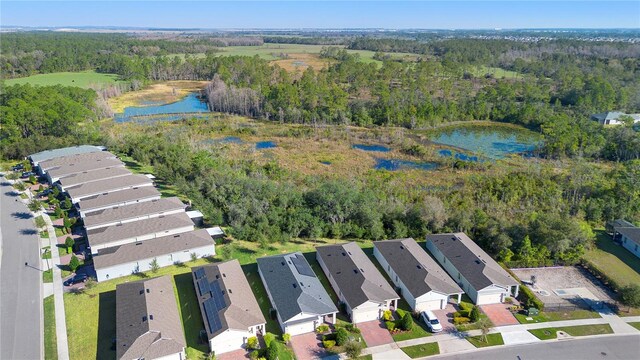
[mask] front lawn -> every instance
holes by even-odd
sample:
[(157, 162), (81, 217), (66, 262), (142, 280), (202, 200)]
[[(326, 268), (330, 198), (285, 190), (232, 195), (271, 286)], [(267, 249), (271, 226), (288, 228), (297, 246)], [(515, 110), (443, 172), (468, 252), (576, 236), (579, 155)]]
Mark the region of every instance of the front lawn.
[(516, 319), (522, 324), (535, 323), (554, 321), (571, 320), (582, 319), (599, 318), (601, 317), (597, 312), (589, 310), (573, 310), (575, 311), (557, 312), (542, 312), (538, 315), (534, 316), (530, 316), (533, 320), (530, 320), (525, 319), (529, 316), (519, 313), (515, 314)]
[(538, 338), (542, 340), (557, 339), (557, 331), (563, 331), (572, 336), (583, 336), (594, 335), (609, 334), (614, 333), (609, 324), (595, 324), (593, 325), (586, 325), (563, 327), (555, 327), (545, 328), (541, 329), (529, 330), (529, 332)]
[(440, 354), (438, 342), (433, 342), (435, 343), (430, 343), (424, 344), (405, 347), (401, 348), (403, 352), (413, 359), (418, 358), (434, 355)]
[(53, 281), (53, 277), (52, 270), (50, 269), (42, 272), (43, 276), (43, 282), (46, 283), (52, 283)]
[(595, 248), (585, 253), (584, 258), (595, 265), (599, 269), (621, 286), (623, 286), (634, 283), (640, 283), (640, 259), (620, 245), (616, 244), (609, 235), (602, 230), (596, 230), (597, 235)]
[(486, 343), (482, 335), (478, 336), (469, 337), (465, 338), (473, 345), (478, 348), (482, 347), (486, 347), (500, 345), (505, 345), (501, 334), (499, 332), (494, 334), (488, 334), (486, 337)]
[[(413, 323), (412, 329), (409, 331), (404, 331), (397, 333), (392, 334), (393, 340), (397, 342), (401, 341), (430, 336), (432, 335), (428, 330), (425, 323), (424, 325), (422, 321), (419, 321), (412, 317)], [(402, 317), (405, 313), (410, 313), (407, 309), (409, 308), (408, 305), (404, 299), (399, 300), (399, 307), (396, 311), (398, 317)]]
[(632, 323), (627, 323), (630, 325), (639, 330), (640, 330), (640, 322), (630, 322)]
[(43, 299), (44, 315), (44, 350), (45, 360), (57, 360), (57, 339), (56, 335), (55, 312), (55, 306), (53, 294)]

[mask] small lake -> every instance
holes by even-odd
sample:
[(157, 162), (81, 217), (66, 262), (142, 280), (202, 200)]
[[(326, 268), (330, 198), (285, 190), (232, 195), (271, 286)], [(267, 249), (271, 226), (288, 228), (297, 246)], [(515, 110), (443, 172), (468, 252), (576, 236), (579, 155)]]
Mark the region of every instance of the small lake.
[(372, 152), (389, 152), (390, 148), (385, 146), (379, 145), (374, 145), (358, 144), (354, 144), (351, 148)]
[[(145, 106), (138, 106), (126, 107), (123, 113), (117, 114), (115, 116), (115, 122), (125, 122), (133, 120), (140, 117), (153, 117), (159, 115), (176, 114), (172, 116), (166, 116), (161, 120), (170, 121), (185, 118), (185, 116), (180, 116), (177, 114), (193, 114), (209, 112), (208, 105), (198, 97), (198, 93), (191, 93), (181, 100), (176, 102), (165, 104), (159, 104), (153, 103), (153, 105)], [(152, 102), (146, 102), (147, 104)]]
[(273, 141), (259, 141), (261, 142), (257, 142), (255, 146), (257, 150), (267, 149), (271, 149), (276, 147), (277, 146), (275, 142)]
[[(463, 127), (447, 130), (441, 130), (435, 135), (431, 136), (431, 140), (436, 143), (447, 145), (470, 151), (483, 156), (493, 159), (501, 159), (506, 157), (511, 154), (531, 153), (536, 149), (539, 144), (536, 134), (525, 130), (497, 127)], [(456, 153), (455, 157), (461, 160), (474, 161), (478, 161), (477, 157), (473, 157), (460, 153)], [(439, 150), (440, 156), (451, 156), (454, 154), (449, 150)]]
[(435, 170), (437, 167), (437, 163), (427, 162), (418, 162), (405, 160), (395, 159), (387, 159), (377, 158), (376, 163), (374, 167), (376, 170), (380, 170), (395, 171), (405, 169), (431, 170)]

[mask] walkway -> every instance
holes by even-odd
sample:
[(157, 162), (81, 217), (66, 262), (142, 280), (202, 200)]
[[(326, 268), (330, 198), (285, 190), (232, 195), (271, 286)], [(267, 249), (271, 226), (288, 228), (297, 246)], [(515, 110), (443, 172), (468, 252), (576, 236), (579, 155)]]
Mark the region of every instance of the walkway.
[(55, 317), (57, 342), (58, 360), (68, 360), (69, 356), (66, 323), (64, 302), (63, 295), (63, 287), (60, 268), (56, 265), (60, 264), (60, 259), (57, 244), (58, 244), (56, 234), (51, 219), (47, 214), (43, 212), (42, 215), (47, 225), (47, 230), (49, 235), (49, 239), (51, 254), (51, 258), (53, 273), (53, 289), (55, 308)]

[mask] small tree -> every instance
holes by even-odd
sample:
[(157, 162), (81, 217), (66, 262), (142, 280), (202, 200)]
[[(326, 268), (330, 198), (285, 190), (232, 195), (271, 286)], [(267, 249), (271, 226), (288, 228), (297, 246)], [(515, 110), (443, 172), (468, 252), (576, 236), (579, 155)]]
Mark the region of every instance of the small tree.
[(149, 264), (152, 272), (155, 273), (159, 270), (160, 267), (158, 263), (157, 258), (154, 258)]
[(73, 251), (73, 247), (75, 243), (74, 239), (72, 237), (68, 236), (65, 240), (65, 245), (67, 248), (67, 252), (70, 253)]
[(291, 338), (291, 335), (288, 333), (284, 333), (283, 336), (283, 341), (286, 343), (284, 344), (288, 344)]
[(190, 253), (191, 262), (192, 261), (196, 261), (197, 259), (197, 253), (194, 252)]
[(91, 289), (97, 285), (97, 284), (96, 280), (92, 277), (88, 277), (85, 283), (85, 288), (87, 289)]
[(259, 348), (259, 342), (257, 337), (254, 336), (247, 339), (247, 348), (251, 350), (254, 350)]
[(266, 356), (268, 360), (278, 360), (279, 356), (278, 355), (279, 353), (278, 344), (276, 341), (272, 341), (270, 346), (268, 347)]
[(263, 337), (263, 339), (265, 343), (266, 347), (270, 347), (271, 343), (275, 340), (275, 335), (271, 333), (267, 332)]
[(42, 208), (42, 204), (40, 201), (33, 199), (35, 200), (30, 201), (28, 205), (29, 210), (33, 211), (31, 212), (36, 212), (40, 210)]
[(57, 205), (54, 211), (54, 215), (58, 218), (64, 217), (63, 216), (64, 214), (62, 209), (58, 206)]
[(62, 203), (62, 207), (64, 210), (68, 210), (72, 208), (72, 203), (70, 199), (68, 198), (66, 198)]
[(620, 299), (622, 303), (628, 306), (636, 308), (640, 308), (640, 285), (636, 284), (630, 284), (620, 289)]
[(79, 259), (73, 254), (68, 265), (72, 272), (75, 272), (81, 264)]
[(42, 184), (40, 184), (38, 188), (38, 192), (40, 193), (44, 191), (44, 188)]
[(72, 225), (72, 224), (71, 220), (67, 217), (65, 215), (63, 222), (63, 226), (68, 234), (68, 232), (69, 232)]
[(358, 342), (354, 341), (350, 341), (345, 345), (344, 349), (346, 354), (349, 359), (356, 359), (360, 356), (362, 348), (362, 345)]
[(34, 219), (36, 227), (41, 228), (45, 227), (46, 225), (46, 223), (43, 217), (41, 216), (39, 216)]
[(411, 313), (407, 312), (402, 317), (400, 322), (400, 326), (403, 330), (408, 331), (412, 330), (413, 326), (413, 319)]
[(470, 314), (470, 318), (471, 322), (477, 322), (480, 318), (480, 314), (478, 306), (474, 306), (471, 311)]
[(338, 346), (341, 346), (346, 345), (349, 340), (349, 334), (346, 329), (343, 328), (339, 328), (336, 333), (336, 342)]
[(13, 186), (19, 191), (24, 191), (28, 188), (27, 187), (24, 183), (19, 181), (20, 182), (16, 182)]
[(491, 329), (492, 325), (488, 318), (481, 318), (477, 323), (478, 326), (481, 331), (483, 340), (485, 342), (487, 342), (487, 335)]
[(30, 175), (32, 176), (29, 176), (29, 182), (34, 185), (37, 183), (37, 180), (35, 176), (34, 175)]
[(55, 199), (56, 198), (59, 196), (60, 192), (59, 188), (56, 186), (54, 186), (52, 192), (52, 193)]

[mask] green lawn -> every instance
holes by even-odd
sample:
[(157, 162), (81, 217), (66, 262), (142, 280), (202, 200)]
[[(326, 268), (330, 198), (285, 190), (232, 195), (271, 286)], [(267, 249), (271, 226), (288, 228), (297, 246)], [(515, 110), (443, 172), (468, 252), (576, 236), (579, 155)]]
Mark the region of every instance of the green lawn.
[(44, 315), (44, 350), (45, 360), (53, 360), (57, 359), (57, 342), (55, 320), (55, 308), (54, 299), (53, 295), (47, 297), (43, 299)]
[(473, 67), (468, 69), (474, 76), (479, 77), (485, 76), (486, 74), (490, 74), (496, 78), (503, 78), (512, 79), (516, 78), (520, 75), (516, 72), (496, 67), (478, 66), (480, 67)]
[[(401, 341), (430, 336), (432, 335), (428, 330), (425, 324), (419, 321), (412, 317), (413, 322), (413, 326), (411, 330), (393, 334), (392, 335), (393, 340), (397, 342)], [(404, 316), (405, 313), (410, 312), (409, 306), (403, 298), (399, 302), (398, 308), (396, 312), (399, 317)]]
[(634, 283), (640, 283), (640, 259), (621, 246), (614, 243), (610, 236), (600, 229), (595, 231), (597, 236), (596, 241), (596, 247), (585, 254), (584, 258), (591, 262), (602, 271), (606, 270), (606, 274), (617, 283), (622, 286)]
[(52, 270), (45, 270), (47, 271), (43, 271), (43, 282), (46, 283), (52, 283), (53, 281), (53, 279)]
[(439, 353), (439, 346), (437, 342), (433, 342), (435, 343), (430, 343), (412, 346), (401, 348), (403, 352), (413, 359), (413, 358), (417, 358), (440, 354)]
[(87, 71), (83, 72), (64, 72), (45, 74), (40, 74), (22, 78), (10, 79), (5, 80), (6, 85), (23, 84), (27, 84), (43, 86), (61, 85), (66, 86), (75, 86), (83, 88), (88, 88), (93, 85), (97, 85), (101, 87), (105, 85), (116, 83), (118, 80), (118, 75), (112, 74), (103, 74), (92, 71)]
[(503, 345), (504, 343), (502, 336), (500, 333), (488, 334), (486, 343), (482, 336), (475, 336), (466, 338), (471, 344), (478, 348), (482, 347), (486, 347), (499, 345)]
[(534, 323), (547, 322), (552, 321), (573, 320), (580, 319), (599, 318), (601, 317), (597, 312), (589, 310), (573, 310), (575, 311), (559, 312), (542, 312), (536, 316), (531, 316), (532, 320), (530, 321), (525, 319), (529, 316), (519, 313), (514, 315), (521, 324)]
[(554, 339), (557, 338), (557, 331), (563, 331), (572, 336), (583, 336), (592, 335), (609, 334), (614, 333), (609, 324), (595, 324), (593, 325), (586, 325), (563, 327), (537, 329), (533, 330), (529, 330), (530, 333), (542, 340)]
[(640, 322), (630, 322), (632, 323), (627, 323), (630, 325), (639, 330), (640, 330)]

